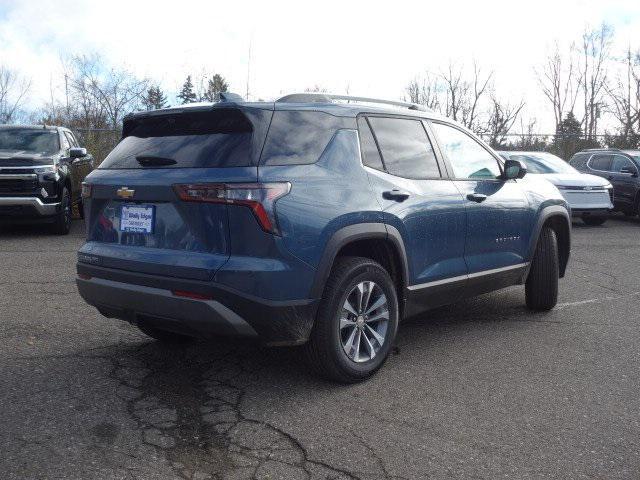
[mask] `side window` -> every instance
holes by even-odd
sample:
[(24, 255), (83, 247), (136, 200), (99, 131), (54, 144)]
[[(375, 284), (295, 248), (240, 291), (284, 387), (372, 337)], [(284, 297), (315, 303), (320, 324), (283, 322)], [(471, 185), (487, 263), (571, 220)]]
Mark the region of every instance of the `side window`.
[(358, 117), (357, 121), (360, 140), (360, 144), (363, 164), (372, 168), (383, 171), (384, 167), (382, 161), (379, 151), (369, 125), (365, 117)]
[(470, 136), (464, 132), (448, 125), (434, 122), (432, 126), (438, 138), (440, 146), (450, 163), (456, 178), (489, 179), (495, 179), (501, 175), (501, 171), (497, 161), (483, 146)]
[(628, 173), (636, 171), (637, 173), (637, 169), (633, 163), (628, 158), (621, 155), (614, 155), (611, 168), (611, 171), (615, 173), (622, 173), (623, 168), (627, 171), (624, 173)]
[(262, 165), (292, 165), (311, 164), (316, 162), (337, 130), (345, 127), (345, 121), (339, 117), (321, 112), (299, 111), (276, 111), (273, 116), (262, 155)]
[(61, 136), (61, 150), (67, 153), (68, 153), (70, 147), (70, 143), (65, 133), (67, 132), (63, 132), (63, 133)]
[(595, 154), (590, 158), (588, 162), (588, 166), (592, 169), (602, 171), (609, 171), (610, 169), (612, 160), (611, 155), (607, 154)]
[(586, 160), (589, 157), (585, 154), (581, 154), (579, 153), (577, 154), (576, 154), (570, 159), (569, 164), (575, 168), (578, 169), (583, 168)]
[(66, 136), (69, 143), (71, 147), (78, 147), (78, 144), (74, 136), (70, 133), (65, 131), (64, 134)]
[(406, 178), (418, 179), (437, 178), (441, 176), (434, 151), (423, 126), (419, 120), (379, 117), (369, 117), (369, 121), (379, 145), (385, 167), (390, 174)]

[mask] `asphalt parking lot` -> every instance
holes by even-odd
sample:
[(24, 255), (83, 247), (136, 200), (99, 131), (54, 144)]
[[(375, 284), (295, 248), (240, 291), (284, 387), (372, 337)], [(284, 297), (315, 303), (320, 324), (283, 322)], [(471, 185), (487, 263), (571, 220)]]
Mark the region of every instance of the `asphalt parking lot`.
[(575, 224), (572, 255), (567, 277), (561, 281), (560, 304), (551, 314), (533, 314), (525, 310), (523, 288), (513, 288), (437, 310), (402, 324), (394, 353), (376, 377), (356, 386), (326, 384), (307, 373), (295, 349), (265, 349), (250, 343), (226, 340), (180, 347), (162, 347), (123, 322), (105, 319), (81, 300), (75, 288), (75, 254), (83, 239), (82, 223), (76, 221), (71, 235), (57, 238), (30, 227), (0, 232), (0, 426), (0, 472), (4, 479), (317, 478), (399, 479), (404, 478), (640, 478), (640, 313), (640, 220), (615, 217), (600, 228)]

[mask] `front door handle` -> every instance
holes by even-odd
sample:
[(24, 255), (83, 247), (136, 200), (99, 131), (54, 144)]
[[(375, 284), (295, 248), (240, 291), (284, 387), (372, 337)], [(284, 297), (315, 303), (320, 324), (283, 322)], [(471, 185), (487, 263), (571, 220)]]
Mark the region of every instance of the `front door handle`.
[(390, 200), (394, 200), (400, 202), (402, 202), (408, 198), (409, 198), (410, 194), (408, 192), (397, 189), (392, 189), (394, 190), (384, 191), (382, 194), (383, 198)]
[(487, 199), (487, 195), (476, 193), (471, 193), (467, 195), (467, 199), (475, 202), (480, 203), (486, 200)]

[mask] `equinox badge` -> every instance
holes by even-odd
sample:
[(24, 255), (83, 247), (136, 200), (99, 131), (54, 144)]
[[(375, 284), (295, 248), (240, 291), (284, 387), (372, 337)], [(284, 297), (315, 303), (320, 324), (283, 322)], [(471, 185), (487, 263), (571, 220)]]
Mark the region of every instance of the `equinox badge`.
[(116, 191), (118, 197), (128, 199), (133, 198), (135, 192), (136, 191), (125, 186), (122, 187)]

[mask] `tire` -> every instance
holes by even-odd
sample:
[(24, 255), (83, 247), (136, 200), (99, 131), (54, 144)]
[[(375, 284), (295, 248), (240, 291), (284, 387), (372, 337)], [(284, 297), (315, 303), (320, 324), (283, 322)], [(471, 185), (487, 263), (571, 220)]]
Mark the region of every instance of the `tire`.
[(156, 328), (149, 325), (141, 322), (136, 325), (142, 332), (150, 337), (163, 343), (170, 344), (182, 344), (191, 342), (196, 340), (192, 337), (175, 333), (169, 331)]
[(53, 233), (60, 235), (64, 235), (68, 234), (71, 228), (72, 216), (72, 205), (70, 195), (68, 189), (64, 186), (61, 198), (61, 211), (56, 216), (52, 228)]
[(596, 216), (583, 216), (582, 219), (584, 223), (590, 226), (598, 226), (603, 224), (607, 221), (606, 217)]
[(529, 309), (536, 311), (549, 311), (556, 305), (558, 294), (559, 264), (557, 238), (554, 230), (548, 227), (544, 227), (539, 237), (534, 256), (528, 276), (525, 287), (526, 304)]
[[(305, 354), (310, 367), (318, 374), (327, 379), (342, 383), (355, 383), (368, 378), (380, 368), (386, 359), (395, 339), (399, 318), (398, 304), (396, 288), (387, 271), (379, 264), (371, 259), (359, 257), (341, 257), (336, 260), (327, 282), (310, 339), (305, 346)], [(357, 308), (358, 301), (366, 303), (365, 308)]]

